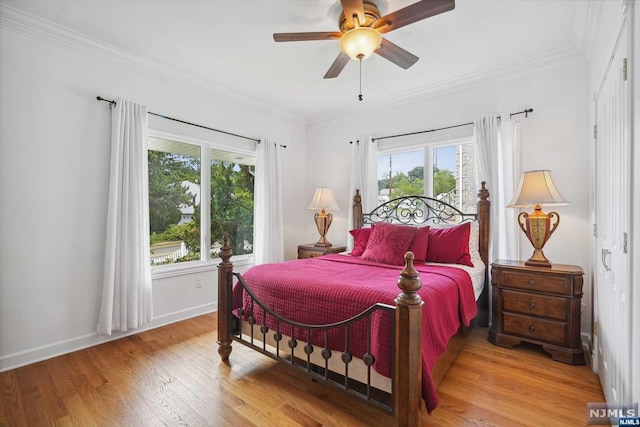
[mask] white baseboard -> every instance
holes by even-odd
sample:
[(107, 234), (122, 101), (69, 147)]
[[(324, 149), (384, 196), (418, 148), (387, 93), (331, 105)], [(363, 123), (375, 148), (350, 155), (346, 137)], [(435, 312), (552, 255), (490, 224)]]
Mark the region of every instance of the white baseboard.
[(139, 328), (125, 332), (113, 332), (112, 336), (100, 335), (93, 333), (72, 338), (10, 354), (4, 355), (0, 357), (0, 372), (6, 371), (37, 362), (100, 344), (176, 322), (212, 312), (217, 311), (217, 302), (203, 305), (171, 313), (155, 316), (153, 322), (146, 324)]

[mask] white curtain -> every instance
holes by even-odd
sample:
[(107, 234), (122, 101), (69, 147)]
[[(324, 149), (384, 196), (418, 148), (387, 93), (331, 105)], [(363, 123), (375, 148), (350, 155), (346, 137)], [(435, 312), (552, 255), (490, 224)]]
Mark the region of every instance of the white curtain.
[(284, 236), (281, 177), (281, 146), (263, 138), (257, 146), (257, 156), (256, 160), (255, 185), (254, 256), (256, 264), (280, 262), (284, 260)]
[[(351, 208), (356, 189), (359, 189), (362, 200), (363, 213), (367, 213), (374, 209), (378, 204), (377, 155), (377, 143), (369, 137), (362, 137), (352, 143), (351, 150), (351, 156), (352, 160), (349, 199), (350, 203), (348, 221), (348, 230), (353, 229), (353, 210)], [(352, 236), (348, 233), (348, 249), (350, 250), (353, 246), (353, 241)]]
[(489, 258), (490, 262), (497, 259), (519, 259), (519, 249), (518, 240), (520, 229), (517, 223), (518, 210), (506, 207), (513, 196), (519, 175), (519, 125), (511, 122), (509, 112), (501, 115), (501, 119), (494, 115), (490, 115), (474, 120), (474, 127), (477, 188), (480, 188), (480, 182), (484, 180), (490, 193), (491, 211), (490, 239)]
[(97, 329), (98, 334), (111, 335), (112, 331), (126, 331), (140, 326), (153, 320), (152, 289), (150, 258), (148, 192), (147, 133), (147, 107), (130, 101), (119, 99), (112, 111), (110, 176), (107, 220), (105, 262), (102, 296)]

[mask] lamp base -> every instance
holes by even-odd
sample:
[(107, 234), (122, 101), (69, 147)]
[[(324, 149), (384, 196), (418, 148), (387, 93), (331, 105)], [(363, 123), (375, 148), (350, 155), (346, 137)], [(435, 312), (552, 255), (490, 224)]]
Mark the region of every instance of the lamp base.
[[(543, 247), (557, 227), (560, 219), (557, 213), (553, 212), (546, 214), (541, 211), (540, 205), (536, 205), (534, 212), (530, 214), (524, 213), (520, 213), (518, 217), (518, 222), (520, 227), (534, 247), (533, 255), (525, 262), (526, 266), (542, 267), (547, 268), (551, 268), (551, 264), (542, 251)], [(552, 225), (552, 219), (556, 220)]]
[(535, 249), (532, 255), (525, 263), (526, 266), (542, 267), (549, 268), (552, 266), (550, 262), (546, 257), (541, 249)]
[(548, 260), (546, 261), (541, 261), (535, 260), (532, 258), (528, 259), (530, 260), (525, 261), (524, 265), (528, 266), (550, 268), (552, 267), (552, 265)]
[(326, 213), (324, 209), (320, 213), (316, 213), (314, 216), (315, 223), (318, 231), (320, 235), (320, 239), (313, 245), (319, 247), (327, 247), (332, 245), (325, 237), (328, 231), (332, 221), (333, 217), (331, 213)]

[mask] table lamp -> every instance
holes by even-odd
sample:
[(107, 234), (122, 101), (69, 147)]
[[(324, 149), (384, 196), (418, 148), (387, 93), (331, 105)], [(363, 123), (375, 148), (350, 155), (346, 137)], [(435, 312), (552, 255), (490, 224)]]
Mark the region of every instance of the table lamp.
[(551, 263), (545, 256), (542, 249), (559, 224), (560, 218), (556, 212), (544, 213), (541, 209), (541, 205), (550, 206), (557, 206), (570, 204), (560, 195), (553, 183), (550, 170), (534, 170), (525, 172), (521, 175), (517, 190), (513, 199), (507, 207), (514, 208), (534, 207), (534, 211), (530, 213), (521, 212), (518, 216), (518, 222), (520, 227), (534, 247), (533, 255), (524, 263), (528, 266), (551, 267)]
[(310, 209), (321, 210), (321, 212), (315, 213), (314, 218), (317, 229), (321, 237), (315, 245), (316, 246), (331, 246), (332, 244), (325, 238), (332, 221), (332, 214), (326, 212), (327, 210), (332, 211), (337, 211), (339, 208), (336, 202), (333, 192), (330, 188), (321, 187), (316, 189), (314, 197), (308, 207)]

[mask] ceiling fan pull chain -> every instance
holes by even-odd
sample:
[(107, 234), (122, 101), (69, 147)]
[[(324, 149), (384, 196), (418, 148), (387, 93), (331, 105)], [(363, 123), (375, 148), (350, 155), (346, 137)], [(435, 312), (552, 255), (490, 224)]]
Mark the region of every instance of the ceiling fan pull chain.
[(362, 89), (362, 58), (360, 55), (359, 60), (359, 92), (360, 92), (358, 96), (359, 101), (361, 101), (363, 100)]

